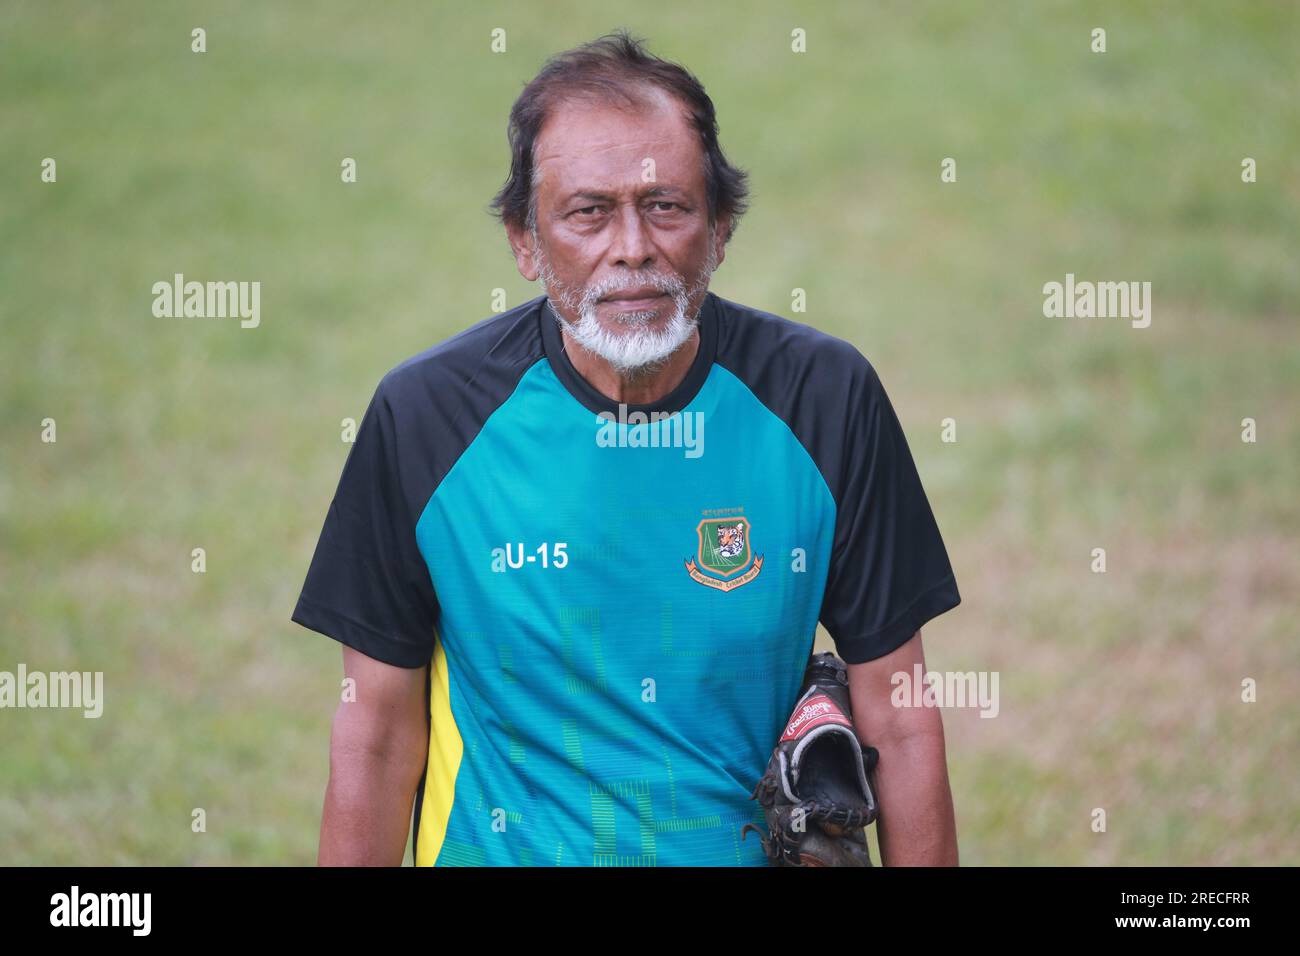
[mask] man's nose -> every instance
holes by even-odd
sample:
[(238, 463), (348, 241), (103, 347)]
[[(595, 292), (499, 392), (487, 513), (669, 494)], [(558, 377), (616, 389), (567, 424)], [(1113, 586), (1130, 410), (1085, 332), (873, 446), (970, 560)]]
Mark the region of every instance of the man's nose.
[(621, 264), (636, 270), (642, 268), (653, 262), (653, 249), (639, 209), (635, 203), (619, 205), (614, 226), (615, 230), (609, 255), (613, 264)]

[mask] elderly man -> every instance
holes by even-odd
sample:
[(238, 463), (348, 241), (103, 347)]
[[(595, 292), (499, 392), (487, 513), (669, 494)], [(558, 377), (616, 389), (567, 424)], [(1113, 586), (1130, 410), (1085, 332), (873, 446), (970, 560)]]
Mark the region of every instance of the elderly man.
[(416, 865), (764, 865), (759, 843), (738, 838), (743, 824), (763, 820), (750, 795), (795, 699), (820, 620), (849, 668), (855, 731), (879, 751), (880, 844), (885, 864), (956, 864), (957, 848), (939, 711), (890, 706), (890, 676), (923, 661), (920, 626), (960, 602), (951, 566), (897, 419), (872, 367), (852, 346), (810, 328), (721, 298), (707, 288), (746, 203), (746, 176), (720, 150), (713, 104), (695, 78), (620, 32), (551, 59), (521, 94), (510, 115), (511, 172), (495, 203), (522, 276), (542, 280), (546, 294), (484, 321), (395, 367), (379, 383), (343, 472), (292, 619), (342, 642), (345, 673), (356, 685), (335, 716), (319, 853), (321, 864), (400, 864), (414, 804), (413, 853)]

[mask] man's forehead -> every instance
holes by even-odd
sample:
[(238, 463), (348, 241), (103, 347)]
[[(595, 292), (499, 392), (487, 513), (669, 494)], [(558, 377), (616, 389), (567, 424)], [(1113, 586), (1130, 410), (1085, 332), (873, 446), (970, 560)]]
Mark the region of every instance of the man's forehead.
[(553, 190), (609, 187), (642, 180), (647, 160), (653, 160), (655, 181), (690, 189), (693, 178), (703, 178), (699, 165), (701, 147), (680, 103), (662, 92), (645, 107), (632, 109), (584, 100), (569, 101), (557, 106), (538, 136), (535, 146), (535, 171), (540, 185), (543, 181)]

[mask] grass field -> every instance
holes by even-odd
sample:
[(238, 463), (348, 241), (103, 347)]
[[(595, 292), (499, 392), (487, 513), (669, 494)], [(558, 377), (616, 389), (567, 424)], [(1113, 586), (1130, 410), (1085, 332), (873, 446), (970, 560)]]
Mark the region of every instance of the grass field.
[[(719, 295), (805, 321), (855, 342), (876, 366), (901, 417), (956, 569), (964, 604), (925, 630), (931, 669), (1000, 671), (1000, 716), (953, 709), (944, 714), (963, 864), (1244, 864), (1300, 862), (1300, 642), (1298, 636), (1300, 477), (1300, 15), (1290, 3), (1012, 4), (601, 4), (385, 5), (7, 2), (0, 8), (0, 668), (104, 671), (106, 716), (90, 721), (71, 711), (0, 711), (0, 864), (284, 864), (314, 862), (331, 718), (341, 673), (338, 646), (288, 621), (344, 457), (340, 419), (360, 416), (380, 375), (401, 359), (489, 314), (492, 289), (505, 288), (511, 306), (541, 291), (520, 278), (485, 205), (506, 174), (505, 119), (514, 97), (547, 55), (624, 25), (697, 73), (717, 104), (727, 154), (752, 173), (753, 202), (712, 285)], [(261, 281), (261, 324), (154, 318), (150, 286), (175, 274)], [(1043, 317), (1042, 285), (1065, 277), (1152, 282), (1152, 323)], [(1107, 53), (1090, 53), (1089, 30), (1107, 28)], [(340, 183), (342, 157), (357, 158), (358, 182)], [(791, 289), (807, 290), (808, 314), (791, 314)], [(1258, 161), (1258, 183), (1241, 182), (1242, 157)], [(193, 27), (207, 29), (207, 53), (189, 51)], [(807, 54), (789, 52), (793, 28), (807, 30)], [(1094, 547), (1107, 549), (1107, 574), (1089, 571)], [(942, 158), (957, 159), (957, 182), (940, 183)], [(1242, 679), (1258, 680), (1258, 702), (1240, 702)], [(57, 159), (57, 184), (40, 181), (43, 158)], [(507, 53), (489, 52), (495, 27), (507, 30)], [(1107, 809), (1107, 832), (1091, 832), (1092, 808)], [(1244, 417), (1257, 420), (1258, 442), (1240, 441)], [(190, 572), (195, 547), (207, 549), (207, 573)], [(207, 833), (190, 832), (194, 807), (207, 811)], [(57, 420), (57, 443), (40, 441), (44, 418)], [(957, 420), (957, 442), (939, 440), (945, 417)]]

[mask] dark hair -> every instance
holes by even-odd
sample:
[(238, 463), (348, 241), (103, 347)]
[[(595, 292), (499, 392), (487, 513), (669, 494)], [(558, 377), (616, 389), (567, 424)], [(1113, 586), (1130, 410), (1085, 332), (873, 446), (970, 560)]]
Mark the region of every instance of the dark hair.
[(698, 80), (683, 67), (651, 55), (643, 47), (644, 42), (620, 30), (550, 58), (525, 88), (511, 108), (508, 131), (511, 154), (511, 172), (489, 207), (503, 224), (532, 229), (535, 224), (533, 157), (535, 140), (554, 107), (568, 98), (585, 97), (635, 108), (646, 103), (643, 86), (657, 87), (678, 99), (689, 111), (689, 117), (700, 138), (705, 156), (705, 183), (710, 225), (723, 215), (731, 216), (725, 240), (730, 240), (738, 220), (748, 206), (747, 172), (729, 164), (718, 142), (718, 127), (713, 103)]

